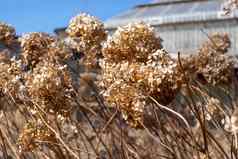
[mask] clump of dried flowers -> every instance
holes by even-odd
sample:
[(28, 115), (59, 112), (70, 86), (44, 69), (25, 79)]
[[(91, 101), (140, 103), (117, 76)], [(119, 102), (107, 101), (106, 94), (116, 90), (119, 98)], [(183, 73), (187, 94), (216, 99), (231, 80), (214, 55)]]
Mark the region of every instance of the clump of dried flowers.
[(97, 56), (102, 53), (100, 52), (101, 48), (101, 43), (106, 39), (107, 35), (106, 31), (105, 31), (103, 23), (98, 20), (97, 18), (84, 13), (82, 13), (72, 18), (66, 31), (69, 36), (68, 42), (69, 42), (71, 47), (75, 49), (79, 52), (82, 52), (85, 56), (83, 60), (84, 64), (90, 68), (91, 67), (95, 67), (97, 64)]
[(24, 64), (30, 67), (34, 67), (38, 62), (42, 60), (45, 54), (49, 51), (49, 46), (56, 40), (51, 36), (47, 34), (43, 33), (32, 32), (34, 33), (25, 34), (22, 38), (21, 36), (20, 40), (22, 49), (22, 54), (21, 54), (23, 61)]
[(234, 10), (238, 8), (238, 0), (225, 0), (225, 2), (223, 6), (223, 11), (224, 9), (225, 14), (229, 14)]
[(66, 65), (62, 65), (51, 63), (47, 61), (46, 62), (42, 62), (38, 64), (37, 65), (34, 69), (33, 72), (26, 77), (26, 86), (28, 90), (29, 94), (29, 95), (34, 103), (41, 107), (44, 111), (49, 113), (52, 114), (60, 114), (64, 116), (67, 116), (71, 110), (71, 108), (73, 97), (72, 98), (73, 92), (73, 86), (72, 82), (71, 75)]
[(14, 42), (16, 39), (16, 33), (15, 29), (11, 26), (7, 24), (0, 22), (0, 42), (6, 45), (11, 45), (13, 41)]
[(155, 33), (152, 27), (144, 23), (140, 22), (141, 23), (129, 24), (123, 27), (119, 27), (112, 37), (109, 37), (103, 49), (103, 55), (107, 61), (108, 60), (109, 60), (113, 62), (121, 62), (122, 60), (131, 61), (146, 62), (149, 54), (150, 54), (158, 49), (162, 48), (161, 42), (162, 40), (158, 37), (156, 37)]
[(33, 151), (41, 145), (43, 145), (49, 143), (56, 143), (56, 139), (54, 133), (47, 128), (41, 121), (29, 121), (24, 127), (20, 135), (19, 136), (18, 141), (19, 151), (22, 152)]
[(234, 70), (235, 58), (231, 56), (226, 54), (231, 44), (230, 40), (227, 34), (220, 34), (216, 33), (209, 36), (209, 40), (203, 44), (198, 53), (198, 54), (190, 56), (191, 57), (186, 58), (183, 61), (183, 65), (185, 70), (191, 74), (193, 74), (204, 81), (204, 83), (208, 83), (214, 85), (218, 85), (227, 84), (231, 83), (233, 72)]
[(143, 116), (144, 108), (147, 103), (149, 95), (158, 100), (159, 103), (164, 104), (170, 103), (174, 98), (181, 85), (179, 75), (177, 69), (178, 69), (176, 61), (172, 59), (166, 51), (161, 48), (161, 39), (156, 37), (151, 27), (142, 23), (135, 23), (118, 29), (114, 35), (108, 40), (103, 49), (104, 58), (101, 62), (102, 74), (101, 80), (99, 84), (102, 89), (104, 89), (103, 94), (106, 100), (111, 106), (116, 107), (121, 110), (124, 118), (129, 124), (138, 128), (143, 121)]
[(17, 60), (13, 58), (10, 59), (9, 58), (6, 64), (4, 61), (0, 62), (0, 90), (1, 96), (0, 98), (1, 102), (1, 106), (6, 110), (5, 108), (9, 108), (11, 106), (9, 105), (14, 106), (14, 104), (21, 103), (21, 98), (19, 93), (21, 92), (21, 89), (23, 85), (22, 81), (23, 75), (21, 68), (21, 60)]
[(56, 41), (52, 43), (49, 47), (47, 54), (44, 59), (46, 59), (51, 62), (53, 63), (66, 64), (70, 59), (73, 55), (73, 53), (71, 49), (67, 46), (63, 40), (56, 40)]

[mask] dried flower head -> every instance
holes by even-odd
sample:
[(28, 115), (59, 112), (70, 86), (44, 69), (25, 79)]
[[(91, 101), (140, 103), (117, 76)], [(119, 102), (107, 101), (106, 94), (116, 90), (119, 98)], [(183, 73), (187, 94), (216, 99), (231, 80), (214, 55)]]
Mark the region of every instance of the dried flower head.
[(35, 66), (42, 58), (45, 54), (47, 54), (49, 47), (54, 41), (54, 38), (47, 34), (43, 33), (38, 33), (35, 32), (24, 35), (20, 40), (22, 49), (22, 55), (23, 61), (26, 65)]
[(103, 92), (105, 99), (109, 104), (110, 106), (119, 108), (123, 114), (124, 119), (128, 121), (131, 125), (136, 126), (140, 126), (139, 122), (142, 122), (143, 116), (144, 107), (146, 103), (146, 98), (150, 96), (154, 97), (160, 103), (166, 105), (170, 103), (174, 98), (180, 88), (181, 84), (180, 77), (177, 70), (177, 64), (168, 54), (165, 50), (158, 50), (148, 56), (148, 61), (145, 63), (122, 61), (119, 63), (112, 63), (108, 61), (101, 61), (102, 72), (102, 76), (99, 85), (104, 91)]
[(234, 68), (234, 64), (236, 63), (236, 59), (233, 57), (227, 54), (228, 50), (231, 45), (230, 39), (229, 38), (227, 34), (220, 34), (216, 33), (209, 36), (209, 40), (205, 42), (199, 50), (198, 53), (187, 57), (182, 58), (181, 60), (185, 73), (190, 77), (192, 77), (200, 81), (205, 84), (209, 83), (210, 84), (215, 85), (228, 84), (231, 82)]
[(230, 45), (230, 41), (227, 35), (228, 34), (214, 34), (214, 35), (210, 37), (209, 41), (207, 41), (199, 51), (198, 55), (196, 59), (195, 64), (197, 68), (197, 73), (199, 73), (203, 75), (207, 82), (213, 84), (213, 85), (224, 84), (228, 84), (231, 82), (232, 78), (234, 62), (234, 58), (226, 54)]
[(3, 23), (0, 22), (0, 42), (2, 42), (4, 44), (8, 45), (12, 44), (13, 40), (14, 42), (16, 38), (16, 33), (15, 29), (11, 26), (7, 24)]
[[(9, 60), (11, 61), (8, 63), (6, 63), (0, 62), (0, 91), (2, 95), (0, 98), (2, 97), (1, 102), (2, 106), (10, 106), (10, 103), (20, 103), (21, 101), (19, 96), (20, 88), (23, 84), (22, 82), (22, 78), (23, 74), (21, 70), (21, 61), (19, 60), (15, 60), (14, 58)], [(7, 100), (9, 101), (6, 101)]]
[(232, 11), (238, 8), (238, 0), (226, 0), (223, 6), (224, 13), (226, 14), (230, 14), (231, 12)]
[(107, 61), (108, 60), (115, 62), (119, 62), (123, 60), (132, 61), (145, 62), (147, 59), (149, 54), (157, 50), (162, 48), (161, 41), (162, 41), (160, 38), (156, 37), (153, 28), (144, 23), (140, 23), (128, 24), (128, 25), (117, 29), (117, 30), (113, 35), (112, 37), (108, 39), (103, 49), (103, 55)]
[(46, 56), (48, 56), (45, 58), (54, 63), (66, 63), (73, 55), (73, 53), (71, 49), (66, 45), (64, 41), (60, 40), (58, 40), (54, 42), (49, 46), (49, 49)]
[(33, 102), (36, 103), (40, 106), (47, 112), (51, 114), (61, 114), (67, 116), (70, 111), (71, 111), (72, 99), (72, 95), (73, 89), (71, 75), (69, 71), (67, 70), (67, 66), (64, 65), (64, 66), (57, 64), (46, 62), (42, 62), (44, 63), (39, 63), (34, 69), (32, 74), (30, 74), (27, 78), (26, 85), (28, 89), (29, 93), (30, 96)]
[(78, 38), (82, 41), (86, 42), (87, 43), (92, 43), (97, 44), (102, 42), (106, 38), (106, 34), (103, 23), (98, 20), (97, 18), (84, 13), (83, 13), (76, 16), (71, 19), (68, 27), (66, 31), (70, 37), (77, 38)]
[(118, 108), (122, 113), (123, 117), (131, 126), (136, 127), (140, 127), (141, 123), (142, 121), (143, 123), (143, 115), (145, 103), (145, 96), (142, 94), (133, 86), (128, 85), (122, 81), (116, 81), (104, 94), (104, 96), (106, 100), (110, 106)]
[(146, 68), (145, 71), (144, 69), (146, 82), (145, 81), (146, 87), (150, 89), (148, 89), (149, 95), (154, 97), (161, 104), (167, 105), (168, 104), (173, 100), (180, 88), (183, 82), (182, 77), (179, 71), (178, 72), (179, 68), (176, 61), (171, 58), (168, 53), (164, 50), (157, 50), (157, 51), (150, 55), (148, 60), (146, 64)]
[(228, 50), (231, 46), (231, 42), (229, 37), (227, 33), (214, 33), (210, 35), (209, 34), (208, 41), (205, 42), (202, 46), (199, 51), (200, 54), (210, 54), (214, 53), (219, 54), (223, 54), (227, 53)]
[(18, 144), (20, 152), (25, 152), (32, 151), (39, 147), (42, 143), (46, 144), (47, 143), (56, 143), (56, 139), (54, 133), (49, 130), (42, 122), (38, 121), (30, 121), (32, 122), (28, 122), (24, 127), (18, 139)]
[(75, 49), (79, 52), (85, 53), (84, 54), (84, 64), (89, 67), (93, 67), (97, 66), (97, 55), (102, 53), (100, 52), (101, 48), (101, 43), (106, 39), (107, 35), (103, 23), (101, 22), (96, 18), (92, 16), (82, 13), (72, 18), (66, 31), (68, 33), (69, 37), (68, 41), (73, 49)]
[[(118, 63), (102, 62), (101, 65), (103, 72), (103, 74), (101, 82), (101, 86), (105, 88), (109, 88), (115, 82), (118, 80), (122, 80), (127, 83), (133, 83), (137, 88), (142, 90), (146, 90), (147, 95), (151, 95), (157, 92), (156, 94), (161, 91), (164, 96), (165, 90), (170, 91), (168, 94), (172, 95), (175, 90), (179, 89), (180, 85), (179, 75), (177, 73), (177, 66), (176, 62), (170, 57), (166, 51), (162, 50), (159, 50), (154, 53), (150, 55), (146, 64), (136, 63), (131, 63), (124, 61)], [(168, 99), (167, 97), (167, 101), (169, 101)]]

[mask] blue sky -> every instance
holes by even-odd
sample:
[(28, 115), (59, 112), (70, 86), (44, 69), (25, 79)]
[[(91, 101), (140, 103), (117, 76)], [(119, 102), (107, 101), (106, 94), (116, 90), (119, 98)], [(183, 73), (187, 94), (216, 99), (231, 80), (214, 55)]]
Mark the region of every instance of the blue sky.
[(151, 0), (1, 0), (0, 7), (0, 21), (6, 22), (14, 26), (19, 34), (28, 32), (39, 31), (52, 33), (54, 28), (65, 26), (67, 25), (71, 17), (81, 12), (86, 12), (92, 15), (96, 16), (102, 20), (105, 20), (121, 12), (138, 4), (143, 4), (148, 2)]

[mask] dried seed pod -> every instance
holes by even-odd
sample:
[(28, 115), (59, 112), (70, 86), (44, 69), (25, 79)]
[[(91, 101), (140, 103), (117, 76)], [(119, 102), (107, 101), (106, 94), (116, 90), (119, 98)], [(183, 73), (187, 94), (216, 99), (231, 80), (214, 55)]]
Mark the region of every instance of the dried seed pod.
[(3, 44), (9, 45), (13, 44), (11, 43), (14, 42), (16, 38), (16, 33), (15, 29), (11, 26), (7, 24), (3, 23), (0, 22), (0, 42), (4, 43)]
[(32, 151), (39, 147), (43, 142), (44, 144), (51, 143), (56, 143), (57, 140), (56, 139), (54, 133), (47, 128), (42, 122), (38, 121), (29, 121), (24, 127), (18, 139), (18, 144), (20, 152), (27, 152)]
[(38, 33), (35, 32), (24, 35), (20, 40), (22, 49), (22, 54), (23, 62), (27, 65), (33, 66), (34, 67), (42, 58), (48, 52), (49, 48), (50, 45), (55, 41), (54, 38), (47, 34), (43, 33)]
[(67, 70), (67, 66), (65, 65), (63, 66), (58, 64), (50, 63), (46, 61), (47, 62), (40, 63), (35, 67), (32, 73), (28, 75), (26, 83), (29, 92), (29, 96), (30, 96), (32, 100), (40, 106), (47, 112), (51, 114), (60, 114), (66, 116), (68, 115), (71, 110), (72, 103), (73, 99), (72, 95), (73, 93), (73, 89), (71, 75), (69, 71)]
[(156, 37), (153, 28), (141, 22), (141, 23), (128, 24), (128, 25), (117, 29), (117, 30), (113, 35), (112, 37), (108, 38), (108, 39), (103, 48), (103, 55), (105, 58), (107, 60), (115, 62), (119, 62), (123, 60), (132, 61), (145, 62), (147, 59), (149, 54), (157, 50), (162, 48), (161, 41), (162, 41), (160, 38)]

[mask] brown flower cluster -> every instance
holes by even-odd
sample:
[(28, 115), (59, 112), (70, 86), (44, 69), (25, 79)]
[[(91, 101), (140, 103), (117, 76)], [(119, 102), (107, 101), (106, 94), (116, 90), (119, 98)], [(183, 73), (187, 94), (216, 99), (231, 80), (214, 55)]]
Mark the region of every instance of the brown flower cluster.
[(157, 50), (162, 48), (161, 42), (162, 40), (158, 37), (156, 37), (155, 33), (152, 27), (151, 27), (146, 24), (141, 22), (141, 23), (132, 24), (128, 24), (128, 25), (123, 27), (119, 27), (112, 37), (109, 37), (103, 49), (103, 56), (108, 60), (115, 62), (119, 62), (123, 60), (131, 61), (146, 62), (149, 54)]
[(54, 133), (49, 130), (42, 122), (38, 121), (30, 121), (32, 122), (28, 122), (24, 127), (18, 139), (18, 141), (19, 151), (22, 152), (32, 151), (39, 147), (41, 145), (53, 143), (56, 143), (56, 139)]
[(34, 103), (40, 106), (45, 112), (67, 116), (70, 111), (71, 111), (73, 88), (72, 82), (71, 75), (66, 65), (65, 66), (47, 62), (43, 62), (38, 64), (36, 68), (34, 68), (33, 72), (27, 76), (26, 85), (29, 95)]
[(21, 62), (20, 60), (10, 59), (9, 58), (7, 63), (3, 62), (5, 61), (0, 62), (0, 91), (1, 97), (0, 95), (1, 107), (5, 110), (6, 110), (15, 104), (12, 103), (21, 103), (20, 97), (21, 98), (19, 93), (21, 88), (23, 84), (21, 80), (22, 79)]
[(16, 38), (16, 33), (15, 29), (11, 26), (7, 24), (3, 23), (0, 23), (0, 42), (5, 43), (3, 44), (8, 45), (12, 44), (13, 40), (14, 42)]
[(90, 67), (91, 66), (93, 67), (97, 65), (97, 55), (101, 54), (100, 49), (101, 51), (101, 43), (106, 39), (107, 35), (106, 31), (105, 31), (103, 23), (101, 22), (96, 18), (92, 16), (82, 13), (72, 18), (66, 31), (68, 33), (69, 37), (68, 41), (70, 44), (70, 46), (80, 52), (84, 53), (85, 56), (83, 61), (85, 65)]
[(1, 77), (0, 78), (1, 101), (2, 105), (9, 105), (9, 100), (16, 104), (17, 103), (27, 103), (30, 110), (34, 110), (36, 105), (40, 107), (44, 112), (66, 116), (70, 113), (73, 103), (77, 89), (75, 87), (79, 81), (79, 75), (72, 70), (71, 65), (73, 63), (68, 61), (72, 60), (73, 52), (71, 48), (67, 45), (65, 41), (56, 38), (44, 33), (29, 33), (20, 38), (21, 48), (20, 56), (12, 59), (8, 52), (3, 52), (1, 58), (0, 63), (1, 67), (0, 72)]
[(209, 35), (209, 40), (203, 44), (198, 53), (198, 54), (193, 55), (183, 61), (184, 66), (186, 71), (187, 71), (193, 74), (198, 75), (204, 79), (206, 84), (207, 83), (214, 85), (228, 84), (231, 82), (233, 73), (233, 69), (235, 62), (234, 58), (233, 57), (226, 54), (231, 44), (230, 40), (227, 34), (220, 34), (216, 33), (210, 36)]
[(226, 0), (223, 6), (223, 11), (224, 9), (225, 14), (230, 14), (231, 12), (232, 11), (238, 8), (238, 0)]
[(23, 62), (27, 65), (32, 66), (34, 67), (39, 61), (43, 59), (44, 55), (47, 54), (50, 45), (55, 41), (54, 38), (47, 34), (43, 33), (39, 33), (33, 32), (35, 33), (31, 33), (27, 34), (20, 38), (21, 45), (22, 49), (22, 54)]
[(123, 115), (124, 119), (128, 121), (133, 127), (138, 127), (143, 120), (143, 113), (145, 105), (146, 105), (148, 96), (151, 96), (158, 100), (160, 104), (169, 104), (174, 98), (181, 85), (178, 77), (177, 64), (169, 55), (165, 50), (161, 49), (162, 45), (160, 43), (161, 39), (156, 37), (152, 31), (153, 29), (142, 23), (137, 23), (135, 24), (129, 24), (129, 25), (119, 29), (112, 37), (113, 40), (108, 40), (103, 49), (104, 58), (101, 62), (102, 74), (101, 82), (98, 84), (104, 89), (103, 94), (106, 100), (111, 106), (119, 108)]
[(45, 58), (46, 59), (51, 62), (53, 63), (57, 63), (64, 64), (68, 62), (73, 55), (73, 52), (72, 51), (63, 40), (56, 40), (56, 41), (52, 43), (49, 47), (47, 54)]

